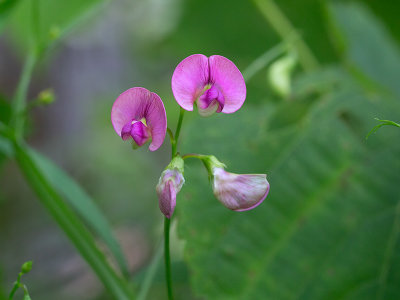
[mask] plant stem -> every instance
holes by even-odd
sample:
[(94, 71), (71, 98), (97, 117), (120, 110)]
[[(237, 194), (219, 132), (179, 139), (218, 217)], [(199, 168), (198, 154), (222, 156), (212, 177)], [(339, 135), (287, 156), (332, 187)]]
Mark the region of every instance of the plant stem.
[(173, 300), (172, 282), (171, 271), (170, 252), (169, 245), (170, 225), (170, 219), (166, 217), (165, 216), (164, 223), (164, 250), (165, 266), (165, 270), (167, 286), (168, 300)]
[(14, 284), (12, 291), (11, 291), (9, 296), (9, 300), (12, 300), (16, 291), (17, 291), (20, 286), (20, 282), (22, 274), (23, 273), (19, 273), (18, 276), (17, 280)]
[(28, 55), (23, 68), (22, 72), (15, 95), (13, 101), (13, 126), (15, 129), (15, 134), (18, 140), (22, 137), (25, 118), (24, 114), (25, 110), (26, 104), (27, 93), (31, 78), (34, 67), (37, 61), (37, 57), (35, 51), (31, 51)]
[[(165, 216), (164, 223), (164, 251), (166, 279), (168, 296), (168, 299), (171, 300), (173, 299), (172, 281), (171, 271), (170, 254), (169, 244), (170, 230), (170, 219)], [(175, 132), (175, 136), (173, 136), (172, 132), (168, 127), (168, 132), (170, 136), (171, 142), (171, 158), (173, 159), (177, 152), (177, 146), (181, 128), (185, 110), (180, 107), (180, 112), (176, 130)]]
[(191, 153), (189, 153), (184, 155), (183, 154), (182, 159), (186, 160), (184, 159), (191, 158), (196, 158), (202, 160), (208, 156), (206, 155)]
[[(293, 34), (299, 35), (296, 30), (280, 9), (274, 2), (273, 0), (253, 0), (265, 18), (271, 25), (280, 36), (284, 40)], [(299, 56), (299, 60), (304, 69), (307, 71), (315, 70), (319, 65), (317, 60), (303, 39), (299, 38), (294, 41), (294, 45), (297, 52)]]
[(174, 138), (174, 142), (172, 145), (172, 158), (176, 155), (177, 151), (177, 146), (179, 138), (181, 128), (184, 115), (185, 110), (182, 108), (180, 108), (180, 112), (177, 126)]

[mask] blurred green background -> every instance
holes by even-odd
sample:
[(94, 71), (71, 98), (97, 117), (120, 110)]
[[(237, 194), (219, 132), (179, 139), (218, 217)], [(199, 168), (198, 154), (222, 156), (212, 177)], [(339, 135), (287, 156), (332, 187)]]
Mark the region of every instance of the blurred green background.
[[(214, 197), (203, 166), (195, 161), (187, 161), (185, 172), (186, 183), (178, 197), (172, 236), (173, 278), (177, 299), (400, 299), (400, 129), (393, 127), (383, 127), (366, 141), (365, 136), (376, 123), (374, 117), (400, 122), (400, 40), (399, 3), (395, 1), (361, 1), (284, 0), (275, 2), (308, 47), (318, 63), (317, 67), (305, 70), (299, 61), (290, 77), (291, 90), (287, 98), (276, 93), (268, 79), (269, 63), (247, 81), (247, 99), (240, 111), (231, 115), (218, 114), (208, 118), (200, 118), (197, 113), (186, 113), (181, 136), (181, 153), (194, 152), (215, 155), (228, 166), (227, 171), (239, 173), (267, 173), (272, 190), (264, 203), (254, 210), (242, 213), (228, 211)], [(134, 151), (114, 133), (110, 120), (110, 110), (114, 100), (123, 91), (134, 86), (143, 86), (160, 95), (166, 107), (169, 127), (175, 129), (179, 108), (173, 98), (170, 82), (174, 68), (184, 58), (195, 53), (222, 55), (230, 59), (243, 71), (265, 52), (289, 38), (274, 28), (274, 16), (262, 13), (272, 1), (118, 0), (59, 1), (40, 0), (38, 38), (44, 44), (53, 44), (51, 51), (38, 62), (29, 88), (28, 99), (35, 99), (41, 90), (53, 88), (56, 100), (51, 106), (33, 108), (27, 127), (29, 144), (65, 170), (91, 195), (109, 220), (128, 260), (134, 286), (138, 289), (161, 240), (163, 217), (159, 210), (155, 188), (160, 174), (169, 161), (170, 147), (168, 140), (156, 153), (150, 153), (146, 147)], [(7, 295), (22, 263), (27, 260), (34, 260), (33, 271), (24, 278), (33, 299), (111, 299), (99, 281), (28, 187), (15, 164), (0, 151), (0, 300)], [(10, 103), (17, 85), (32, 33), (29, 20), (32, 9), (31, 0), (2, 0), (0, 4), (0, 119), (7, 122)], [(150, 289), (148, 299), (166, 299), (163, 267), (160, 263)]]

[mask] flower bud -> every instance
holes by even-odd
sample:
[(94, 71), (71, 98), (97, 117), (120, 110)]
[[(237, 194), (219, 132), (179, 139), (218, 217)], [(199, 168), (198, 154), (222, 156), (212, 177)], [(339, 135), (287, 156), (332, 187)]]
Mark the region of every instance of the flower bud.
[(297, 56), (293, 53), (289, 53), (289, 54), (279, 59), (273, 63), (269, 69), (268, 75), (268, 79), (271, 87), (277, 94), (284, 98), (286, 98), (290, 95), (291, 91), (291, 78), (293, 70), (297, 63)]
[(214, 156), (210, 156), (208, 159), (204, 160), (206, 166), (209, 171), (213, 180), (212, 186), (215, 197), (226, 207), (235, 211), (244, 211), (252, 209), (261, 204), (268, 194), (270, 186), (266, 178), (266, 174), (236, 174), (228, 172), (224, 170), (225, 165), (218, 161)]
[(51, 104), (55, 101), (55, 97), (54, 92), (52, 89), (46, 89), (42, 91), (41, 91), (38, 96), (38, 99), (37, 99), (40, 104), (47, 105)]
[(32, 261), (28, 261), (24, 263), (21, 267), (21, 273), (24, 274), (29, 273), (31, 271), (33, 262)]
[(174, 211), (176, 204), (176, 196), (181, 189), (185, 181), (183, 175), (184, 164), (183, 160), (180, 156), (176, 156), (170, 163), (162, 173), (156, 188), (159, 200), (159, 207), (161, 211), (167, 218), (171, 217)]

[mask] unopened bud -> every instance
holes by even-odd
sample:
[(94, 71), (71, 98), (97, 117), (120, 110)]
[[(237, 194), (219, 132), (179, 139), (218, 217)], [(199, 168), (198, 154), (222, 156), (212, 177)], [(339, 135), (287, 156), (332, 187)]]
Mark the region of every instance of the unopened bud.
[(268, 79), (272, 89), (281, 96), (285, 98), (289, 96), (291, 92), (291, 76), (295, 66), (296, 66), (297, 60), (295, 53), (291, 53), (275, 61), (270, 67), (268, 73)]
[(176, 197), (183, 185), (185, 181), (183, 176), (184, 162), (180, 156), (176, 156), (162, 173), (156, 188), (159, 200), (159, 207), (161, 211), (167, 218), (171, 218), (175, 208), (176, 204)]

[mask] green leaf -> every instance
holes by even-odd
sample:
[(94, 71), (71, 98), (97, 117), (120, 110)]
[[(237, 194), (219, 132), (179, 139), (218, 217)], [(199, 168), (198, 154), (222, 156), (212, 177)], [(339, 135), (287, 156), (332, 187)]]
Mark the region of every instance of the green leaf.
[(0, 32), (1, 32), (3, 28), (7, 18), (11, 12), (12, 10), (20, 0), (3, 0), (1, 1), (0, 2)]
[(400, 86), (397, 79), (400, 78), (400, 53), (399, 48), (382, 23), (374, 17), (372, 13), (364, 6), (358, 3), (345, 3), (335, 1), (330, 6), (337, 32), (341, 34), (347, 46), (345, 53), (346, 58), (353, 66), (361, 71), (369, 78), (390, 89), (400, 95)]
[(335, 93), (324, 94), (299, 117), (294, 118), (284, 126), (274, 126), (280, 110), (282, 115), (296, 115), (297, 106), (274, 107), (265, 105), (255, 108), (245, 105), (235, 114), (207, 119), (197, 119), (182, 134), (184, 151), (216, 155), (218, 159), (228, 165), (227, 170), (236, 173), (267, 173), (272, 188), (265, 202), (253, 210), (239, 213), (227, 210), (214, 197), (203, 166), (199, 162), (186, 161), (185, 177), (186, 181), (177, 203), (180, 236), (186, 240), (185, 259), (190, 269), (192, 285), (196, 293), (208, 299), (325, 299), (400, 299), (400, 258), (397, 254), (400, 250), (400, 195), (398, 183), (400, 179), (400, 141), (398, 131), (383, 131), (366, 142), (364, 137), (373, 124), (372, 114), (391, 119), (400, 113), (400, 103), (394, 99), (381, 97), (370, 99), (353, 83), (345, 82), (335, 88)]
[(21, 170), (30, 186), (34, 190), (42, 204), (46, 207), (62, 229), (74, 244), (82, 256), (92, 268), (104, 285), (115, 299), (132, 299), (132, 295), (127, 283), (124, 279), (118, 277), (114, 270), (108, 264), (102, 252), (98, 249), (92, 236), (75, 214), (64, 202), (57, 190), (53, 188), (44, 175), (27, 149), (14, 141), (14, 151), (16, 160)]
[(32, 7), (32, 1), (36, 1), (38, 17), (36, 15), (38, 22), (36, 35), (39, 43), (44, 47), (50, 45), (53, 41), (66, 34), (77, 25), (90, 18), (109, 1), (105, 0), (89, 0), (83, 1), (77, 0), (63, 1), (41, 0), (24, 0), (19, 3), (10, 17), (8, 24), (14, 40), (22, 49), (28, 49), (32, 36), (32, 14), (34, 13)]
[(114, 256), (122, 272), (127, 276), (130, 274), (127, 268), (127, 263), (119, 245), (114, 236), (110, 225), (105, 217), (91, 198), (77, 183), (62, 170), (45, 157), (32, 149), (29, 149), (29, 154), (45, 178), (57, 191), (61, 195), (66, 199), (79, 214), (88, 226), (94, 231), (96, 235), (102, 238)]

